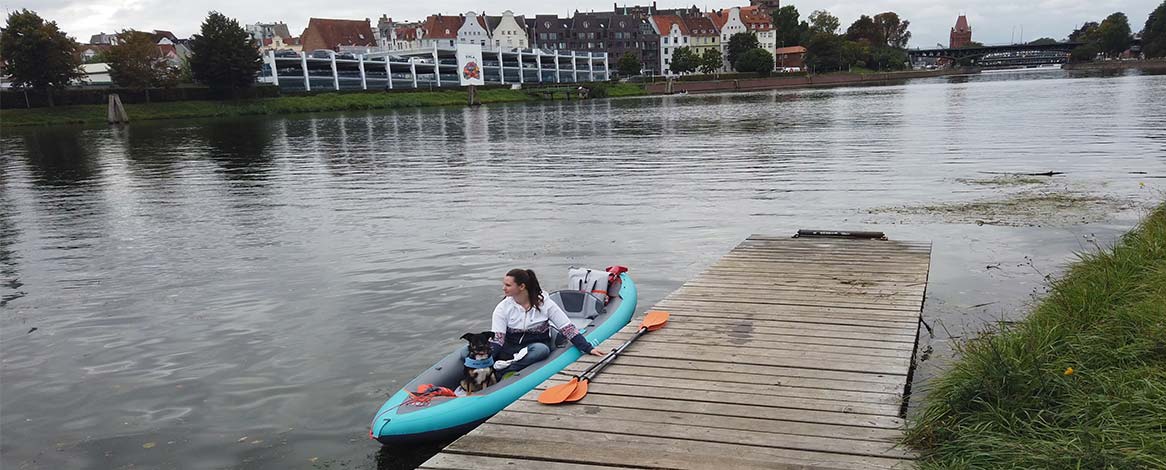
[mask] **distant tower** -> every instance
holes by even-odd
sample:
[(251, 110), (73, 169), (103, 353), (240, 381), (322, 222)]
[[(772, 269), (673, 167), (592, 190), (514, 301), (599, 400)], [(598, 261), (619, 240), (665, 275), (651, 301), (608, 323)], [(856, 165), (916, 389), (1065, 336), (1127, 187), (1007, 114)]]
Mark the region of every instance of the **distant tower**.
[(949, 48), (953, 49), (963, 47), (970, 43), (972, 34), (971, 28), (969, 26), (965, 15), (960, 15), (958, 18), (954, 28), (952, 28), (950, 33)]

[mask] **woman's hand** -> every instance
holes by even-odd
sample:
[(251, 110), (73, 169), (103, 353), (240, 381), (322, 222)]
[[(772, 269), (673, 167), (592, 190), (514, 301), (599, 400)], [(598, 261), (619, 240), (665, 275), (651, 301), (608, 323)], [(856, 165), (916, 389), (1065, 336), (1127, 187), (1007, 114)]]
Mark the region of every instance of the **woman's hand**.
[(601, 357), (606, 355), (608, 353), (598, 348), (593, 348), (590, 352), (589, 354), (592, 355)]

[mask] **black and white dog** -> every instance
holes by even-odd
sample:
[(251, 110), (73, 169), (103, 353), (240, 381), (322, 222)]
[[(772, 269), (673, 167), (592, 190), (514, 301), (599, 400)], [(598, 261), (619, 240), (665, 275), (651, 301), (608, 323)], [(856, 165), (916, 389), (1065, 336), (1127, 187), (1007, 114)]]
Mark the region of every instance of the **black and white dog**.
[(465, 358), (464, 376), (460, 383), (461, 387), (469, 394), (479, 391), (496, 383), (489, 340), (495, 335), (489, 331), (476, 334), (470, 333), (464, 334), (461, 339), (467, 340), (469, 355)]

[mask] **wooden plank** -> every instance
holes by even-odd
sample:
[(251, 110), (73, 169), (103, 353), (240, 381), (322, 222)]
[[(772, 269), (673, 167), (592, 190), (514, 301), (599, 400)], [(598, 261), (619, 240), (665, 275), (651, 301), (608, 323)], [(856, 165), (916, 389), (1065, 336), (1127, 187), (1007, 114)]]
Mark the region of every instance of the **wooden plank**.
[(712, 277), (708, 278), (697, 278), (685, 283), (684, 287), (699, 288), (757, 290), (771, 292), (794, 291), (804, 291), (845, 295), (864, 295), (889, 296), (915, 299), (925, 294), (925, 286), (921, 284), (910, 287), (902, 285), (890, 285), (877, 287), (839, 280), (823, 280), (816, 282), (781, 282), (756, 279), (726, 279)]
[(836, 263), (826, 264), (815, 262), (801, 262), (789, 259), (759, 260), (740, 260), (729, 258), (718, 261), (711, 265), (709, 269), (724, 269), (739, 270), (743, 272), (760, 272), (774, 274), (786, 272), (799, 272), (821, 274), (854, 274), (877, 275), (887, 278), (902, 279), (915, 279), (920, 277), (920, 269), (912, 266), (903, 266), (880, 264), (871, 264), (867, 265), (851, 263)]
[[(759, 407), (820, 411), (865, 416), (884, 416), (897, 417), (901, 408), (897, 405), (889, 405), (841, 401), (827, 398), (807, 398), (751, 393), (743, 393), (727, 390), (687, 389), (646, 385), (626, 385), (616, 378), (611, 380), (598, 380), (589, 386), (588, 395), (604, 395), (634, 397), (650, 396), (654, 398), (690, 402), (711, 402)], [(555, 379), (550, 385), (567, 382), (562, 379)]]
[(731, 302), (781, 302), (785, 303), (820, 302), (843, 304), (849, 304), (870, 305), (885, 309), (890, 308), (912, 311), (918, 311), (921, 305), (922, 297), (912, 298), (872, 295), (841, 294), (824, 291), (765, 289), (738, 289), (691, 287), (682, 287), (673, 292), (668, 298), (706, 298)]
[[(872, 414), (898, 416), (902, 402), (894, 396), (887, 394), (874, 394), (859, 392), (818, 389), (749, 383), (737, 383), (702, 380), (702, 371), (693, 371), (688, 377), (667, 379), (629, 375), (617, 369), (605, 370), (592, 381), (596, 386), (606, 384), (636, 387), (649, 390), (654, 387), (680, 391), (689, 390), (701, 392), (712, 392), (713, 396), (723, 393), (754, 395), (761, 397), (784, 397), (808, 400), (838, 402), (822, 406), (844, 406), (852, 404), (868, 406), (872, 408), (862, 408)], [(567, 382), (568, 378), (562, 375), (556, 375), (541, 386), (548, 387)], [(620, 395), (619, 391), (627, 389), (601, 390), (607, 394)], [(707, 395), (682, 395), (686, 399), (697, 399)], [(669, 396), (655, 395), (660, 398), (670, 398)], [(826, 408), (813, 408), (827, 410)]]
[[(671, 399), (652, 396), (619, 395), (607, 393), (597, 393), (593, 395), (590, 391), (584, 398), (569, 406), (585, 406), (614, 407), (723, 416), (795, 421), (830, 425), (892, 429), (901, 429), (904, 424), (901, 418), (886, 415), (856, 414), (809, 409), (756, 406), (710, 401), (698, 401)], [(538, 390), (534, 390), (522, 398), (537, 403)]]
[(926, 256), (910, 256), (878, 255), (874, 256), (858, 255), (814, 254), (810, 252), (784, 252), (736, 250), (718, 259), (718, 261), (731, 261), (788, 262), (795, 262), (801, 264), (812, 264), (836, 266), (858, 265), (876, 267), (909, 267), (926, 269), (930, 264), (930, 259)]
[[(905, 376), (910, 364), (909, 359), (863, 357), (859, 358), (847, 358), (841, 355), (831, 355), (823, 353), (798, 353), (794, 351), (770, 351), (763, 354), (756, 354), (751, 351), (741, 351), (731, 347), (699, 346), (691, 346), (684, 348), (667, 347), (649, 343), (634, 343), (621, 352), (621, 356), (647, 357), (673, 359), (683, 359), (691, 357), (714, 358), (715, 362), (762, 365), (771, 365), (787, 367), (854, 372)], [(617, 344), (613, 342), (606, 346), (613, 346)]]
[[(670, 329), (668, 333), (657, 331), (638, 340), (639, 342), (669, 344), (681, 347), (688, 345), (703, 345), (707, 346), (728, 345), (738, 348), (756, 349), (760, 353), (770, 350), (792, 350), (864, 356), (902, 358), (910, 359), (914, 350), (914, 346), (901, 343), (882, 343), (863, 341), (853, 344), (824, 338), (757, 334), (709, 333)], [(610, 339), (618, 344), (630, 339), (635, 334), (629, 332), (615, 335)], [(888, 348), (887, 345), (902, 346), (898, 348)], [(815, 341), (801, 341), (804, 337)]]
[(726, 309), (697, 309), (673, 306), (665, 310), (678, 319), (686, 318), (697, 319), (704, 318), (729, 321), (733, 320), (740, 321), (769, 322), (769, 321), (790, 323), (789, 327), (795, 329), (799, 326), (809, 327), (830, 325), (845, 326), (864, 326), (875, 328), (879, 331), (891, 330), (897, 332), (904, 328), (911, 328), (919, 322), (918, 317), (900, 316), (882, 316), (874, 317), (861, 315), (836, 313), (828, 315), (815, 316), (811, 314), (801, 314), (789, 312), (754, 313), (733, 312)]
[(648, 468), (687, 468), (717, 470), (728, 468), (772, 468), (783, 463), (817, 467), (854, 469), (881, 468), (892, 468), (903, 463), (902, 459), (850, 455), (761, 446), (734, 444), (686, 439), (678, 439), (621, 433), (500, 425), (487, 422), (474, 431), (450, 445), (451, 450), (490, 455), (518, 455), (595, 464), (617, 465), (635, 462)]
[(567, 404), (563, 406), (548, 406), (533, 400), (519, 400), (504, 412), (523, 412), (570, 417), (585, 416), (602, 418), (607, 417), (649, 423), (660, 423), (734, 429), (744, 429), (775, 434), (791, 434), (809, 436), (818, 436), (871, 441), (896, 444), (902, 437), (902, 430), (895, 428), (856, 427), (801, 422), (789, 420), (778, 420), (665, 411), (580, 404)]
[(782, 334), (830, 338), (844, 338), (882, 342), (899, 342), (915, 344), (915, 336), (909, 331), (875, 327), (846, 325), (834, 325), (824, 326), (794, 323), (778, 320), (762, 320), (722, 319), (714, 317), (678, 317), (676, 322), (671, 320), (666, 327), (689, 330), (718, 330), (740, 333)]
[(439, 470), (493, 469), (504, 468), (512, 470), (626, 470), (627, 467), (558, 462), (501, 457), (448, 453), (440, 453), (422, 464), (418, 469)]
[[(837, 388), (851, 390), (876, 390), (901, 391), (905, 385), (905, 376), (896, 374), (880, 374), (822, 369), (779, 366), (771, 364), (755, 364), (715, 362), (707, 360), (700, 360), (690, 357), (674, 358), (622, 356), (608, 369), (612, 369), (626, 365), (654, 368), (668, 368), (688, 372), (699, 370), (705, 375), (715, 371), (761, 375), (769, 375), (785, 382), (796, 378), (809, 379), (820, 379), (834, 381)], [(598, 360), (591, 356), (584, 356), (578, 362), (584, 364), (589, 364)], [(848, 385), (854, 388), (843, 388)]]
[[(727, 371), (719, 370), (677, 368), (660, 366), (678, 361), (660, 360), (648, 360), (650, 365), (643, 365), (646, 361), (624, 361), (621, 357), (618, 367), (613, 366), (602, 371), (603, 376), (625, 374), (632, 376), (658, 380), (687, 379), (697, 376), (701, 379), (726, 383), (780, 386), (795, 388), (811, 388), (843, 393), (856, 392), (866, 397), (886, 397), (881, 399), (869, 398), (880, 403), (900, 403), (902, 399), (902, 381), (889, 383), (859, 381), (851, 377), (807, 377), (795, 375), (780, 368), (763, 368), (759, 371), (751, 371), (747, 369)], [(578, 362), (563, 370), (559, 377), (568, 377), (581, 372), (590, 364), (586, 362)]]
[(615, 430), (619, 433), (667, 438), (689, 441), (712, 442), (763, 447), (778, 446), (785, 448), (843, 454), (903, 459), (910, 455), (890, 443), (862, 440), (848, 440), (819, 436), (809, 436), (794, 434), (784, 434), (777, 445), (773, 434), (747, 430), (732, 429), (699, 425), (678, 425), (667, 423), (646, 423), (622, 418), (615, 415), (599, 418), (591, 416), (562, 416), (515, 412), (499, 414), (496, 418), (491, 420), (491, 424), (506, 425), (533, 428), (552, 428), (600, 432)]
[(777, 275), (786, 276), (810, 276), (827, 277), (834, 276), (852, 279), (865, 280), (890, 280), (900, 282), (923, 282), (927, 279), (925, 273), (868, 271), (843, 268), (835, 268), (828, 265), (810, 266), (781, 266), (737, 265), (737, 266), (714, 263), (698, 274), (703, 275), (734, 275), (773, 276)]
[(918, 314), (918, 309), (904, 306), (882, 305), (864, 302), (848, 302), (829, 300), (789, 299), (789, 301), (769, 300), (756, 300), (752, 299), (738, 300), (732, 296), (722, 295), (692, 295), (686, 294), (682, 295), (672, 294), (665, 300), (698, 301), (711, 301), (735, 304), (778, 305), (787, 305), (813, 307), (844, 307), (886, 311), (901, 312)]
[(825, 316), (832, 316), (836, 315), (842, 318), (854, 318), (883, 319), (901, 321), (910, 321), (917, 324), (920, 312), (910, 312), (867, 309), (859, 307), (835, 306), (826, 306), (818, 307), (798, 305), (776, 304), (746, 304), (738, 303), (734, 304), (712, 299), (692, 299), (686, 300), (665, 298), (656, 304), (655, 309), (691, 309), (695, 311), (701, 311), (708, 310), (714, 312), (728, 311), (758, 315), (764, 315), (774, 313), (783, 313), (803, 315), (809, 315), (816, 311)]

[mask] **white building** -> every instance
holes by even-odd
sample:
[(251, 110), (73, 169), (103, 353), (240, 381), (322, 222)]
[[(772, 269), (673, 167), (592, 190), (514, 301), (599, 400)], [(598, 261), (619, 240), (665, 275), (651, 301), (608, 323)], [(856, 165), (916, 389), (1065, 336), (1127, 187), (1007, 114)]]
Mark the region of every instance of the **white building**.
[(522, 49), (529, 48), (529, 42), (528, 35), (524, 26), (524, 21), (518, 21), (511, 10), (505, 10), (501, 17), (487, 18), (487, 24), (493, 25), (496, 21), (497, 25), (491, 28), (492, 46), (497, 47), (511, 49), (517, 48)]
[(670, 70), (671, 58), (676, 49), (683, 47), (688, 47), (691, 39), (684, 21), (677, 15), (652, 15), (651, 24), (655, 32), (659, 35), (660, 59), (659, 67), (663, 75), (673, 75)]
[(464, 16), (464, 21), (457, 34), (457, 42), (465, 44), (477, 44), (482, 46), (486, 46), (490, 44), (490, 35), (483, 18), (479, 16), (473, 11), (469, 11)]

